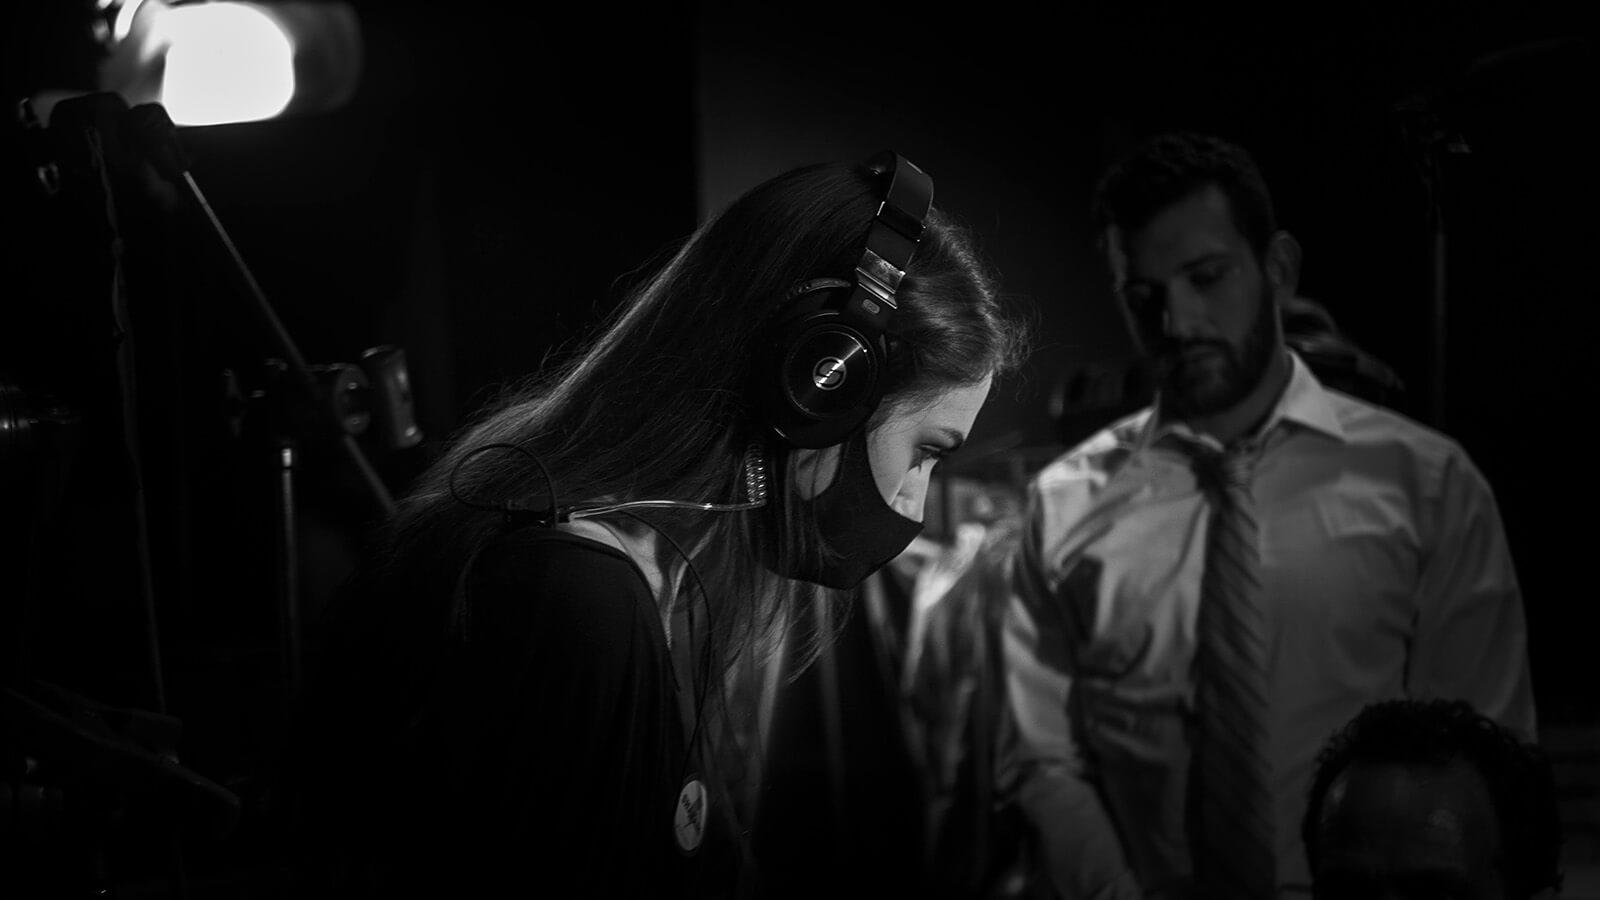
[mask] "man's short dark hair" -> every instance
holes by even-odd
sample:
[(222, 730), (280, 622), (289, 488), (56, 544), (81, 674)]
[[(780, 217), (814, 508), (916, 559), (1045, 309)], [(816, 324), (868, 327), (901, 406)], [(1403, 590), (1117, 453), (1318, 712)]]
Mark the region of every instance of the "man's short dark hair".
[(1277, 228), (1271, 196), (1255, 160), (1245, 149), (1218, 137), (1187, 132), (1175, 132), (1151, 138), (1114, 164), (1103, 176), (1096, 189), (1092, 206), (1096, 233), (1103, 242), (1110, 227), (1126, 232), (1140, 229), (1163, 210), (1208, 187), (1215, 186), (1227, 197), (1235, 225), (1260, 258)]
[(1482, 776), (1491, 796), (1499, 825), (1503, 858), (1498, 861), (1512, 897), (1529, 897), (1546, 888), (1559, 888), (1563, 879), (1560, 866), (1561, 828), (1550, 763), (1539, 746), (1521, 741), (1515, 734), (1462, 701), (1403, 699), (1370, 704), (1333, 737), (1319, 755), (1301, 833), (1314, 872), (1317, 864), (1317, 836), (1325, 798), (1334, 779), (1355, 764), (1404, 764), (1443, 766), (1460, 761), (1470, 765)]

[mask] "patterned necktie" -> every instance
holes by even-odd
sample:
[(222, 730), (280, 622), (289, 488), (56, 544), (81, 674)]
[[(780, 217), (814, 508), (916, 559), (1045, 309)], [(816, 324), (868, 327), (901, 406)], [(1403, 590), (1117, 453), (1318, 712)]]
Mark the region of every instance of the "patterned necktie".
[(1267, 671), (1268, 626), (1262, 599), (1256, 524), (1249, 484), (1258, 450), (1244, 443), (1223, 454), (1197, 445), (1189, 448), (1195, 456), (1197, 478), (1213, 504), (1198, 614), (1195, 671), (1196, 724), (1191, 768), (1188, 817), (1198, 896), (1210, 900), (1265, 900), (1274, 896), (1275, 874), (1273, 807), (1269, 785)]

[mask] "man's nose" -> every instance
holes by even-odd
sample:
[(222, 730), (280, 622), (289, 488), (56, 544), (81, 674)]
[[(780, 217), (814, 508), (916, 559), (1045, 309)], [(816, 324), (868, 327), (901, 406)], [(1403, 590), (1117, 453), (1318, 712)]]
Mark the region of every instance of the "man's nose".
[(1169, 339), (1182, 340), (1203, 336), (1207, 321), (1204, 298), (1189, 285), (1181, 283), (1167, 289), (1163, 312), (1163, 332)]

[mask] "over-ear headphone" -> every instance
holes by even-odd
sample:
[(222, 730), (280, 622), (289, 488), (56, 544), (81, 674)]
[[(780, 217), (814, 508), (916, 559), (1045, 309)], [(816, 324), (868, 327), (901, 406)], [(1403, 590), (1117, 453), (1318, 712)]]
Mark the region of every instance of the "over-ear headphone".
[(769, 369), (761, 403), (764, 420), (779, 437), (795, 447), (820, 448), (838, 444), (867, 421), (882, 399), (884, 369), (888, 358), (887, 337), (898, 306), (896, 295), (906, 268), (922, 236), (934, 193), (931, 177), (895, 151), (883, 151), (866, 162), (875, 174), (888, 177), (889, 185), (868, 230), (866, 245), (851, 279), (828, 277), (811, 279), (794, 286), (779, 311), (766, 343)]

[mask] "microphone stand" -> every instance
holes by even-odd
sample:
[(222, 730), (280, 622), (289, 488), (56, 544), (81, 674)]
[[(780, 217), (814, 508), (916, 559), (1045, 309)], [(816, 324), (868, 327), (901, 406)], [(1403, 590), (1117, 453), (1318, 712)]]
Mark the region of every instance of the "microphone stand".
[(1448, 268), (1447, 237), (1443, 208), (1443, 153), (1470, 153), (1462, 137), (1447, 131), (1443, 123), (1438, 98), (1421, 93), (1408, 96), (1392, 107), (1400, 117), (1400, 130), (1407, 143), (1424, 189), (1426, 208), (1425, 216), (1428, 245), (1428, 312), (1429, 330), (1428, 421), (1436, 428), (1445, 429), (1448, 328), (1447, 277)]
[[(150, 525), (144, 478), (145, 467), (139, 430), (135, 332), (130, 315), (119, 212), (112, 177), (120, 159), (120, 130), (126, 106), (117, 96), (88, 95), (55, 111), (50, 128), (62, 137), (54, 159), (42, 162), (37, 174), (48, 195), (55, 196), (62, 190), (62, 171), (74, 174), (68, 180), (79, 184), (98, 232), (94, 236), (104, 243), (109, 273), (109, 296), (114, 345), (122, 446), (129, 479), (136, 586), (144, 621), (145, 656), (150, 704), (158, 715), (168, 712), (151, 555)], [(44, 129), (29, 100), (21, 103), (21, 113), (29, 128)]]
[(1447, 145), (1449, 152), (1468, 152), (1459, 138), (1452, 140), (1441, 131), (1436, 131), (1422, 148), (1428, 209), (1429, 265), (1429, 303), (1431, 330), (1429, 413), (1435, 428), (1446, 429), (1447, 406), (1446, 385), (1448, 369), (1448, 244), (1443, 205), (1442, 168), (1440, 158), (1441, 145)]
[[(276, 349), (275, 367), (281, 359), (280, 383), (287, 382), (289, 391), (299, 393), (317, 426), (332, 429), (341, 452), (361, 480), (373, 504), (385, 518), (397, 509), (390, 493), (354, 437), (328, 405), (321, 401), (317, 378), (189, 170), (172, 122), (162, 105), (151, 103), (134, 107), (128, 111), (127, 125), (160, 175), (179, 186), (202, 216), (231, 264), (231, 269)], [(301, 621), (294, 479), (299, 448), (292, 436), (293, 429), (276, 423), (274, 498), (275, 589), (280, 625), (287, 702), (292, 703), (301, 686)], [(288, 416), (273, 416), (280, 424)]]
[(1427, 195), (1430, 248), (1430, 272), (1432, 336), (1431, 409), (1435, 427), (1444, 427), (1445, 406), (1447, 233), (1444, 220), (1443, 159), (1473, 153), (1462, 133), (1462, 123), (1471, 124), (1470, 114), (1480, 110), (1486, 98), (1527, 87), (1535, 80), (1569, 77), (1569, 67), (1593, 56), (1589, 38), (1568, 36), (1515, 45), (1480, 56), (1434, 90), (1408, 96), (1393, 107), (1402, 117), (1402, 132), (1412, 146)]
[(1399, 115), (1402, 137), (1407, 141), (1426, 193), (1429, 248), (1430, 321), (1431, 325), (1430, 416), (1435, 427), (1443, 428), (1446, 408), (1447, 266), (1447, 236), (1444, 211), (1444, 158), (1472, 153), (1461, 131), (1461, 123), (1488, 92), (1550, 71), (1537, 68), (1575, 59), (1591, 49), (1587, 39), (1570, 37), (1517, 45), (1481, 56), (1436, 87), (1408, 95), (1391, 107)]
[[(301, 610), (299, 584), (300, 570), (294, 482), (299, 448), (280, 408), (270, 413), (272, 450), (276, 466), (274, 485), (274, 569), (281, 642), (280, 652), (287, 690), (284, 697), (286, 718), (301, 685)], [(281, 361), (269, 361), (269, 369), (281, 374)]]
[[(170, 180), (183, 186), (188, 197), (205, 218), (212, 232), (230, 260), (233, 271), (276, 347), (278, 355), (286, 364), (292, 381), (302, 390), (304, 398), (317, 408), (317, 382), (311, 368), (259, 285), (246, 262), (189, 171), (176, 135), (175, 127), (162, 106), (152, 103), (133, 107), (129, 112), (129, 123), (142, 140), (157, 171)], [(386, 516), (393, 514), (396, 506), (388, 490), (353, 436), (336, 423), (326, 423), (340, 431), (340, 450), (360, 477), (375, 506)]]

